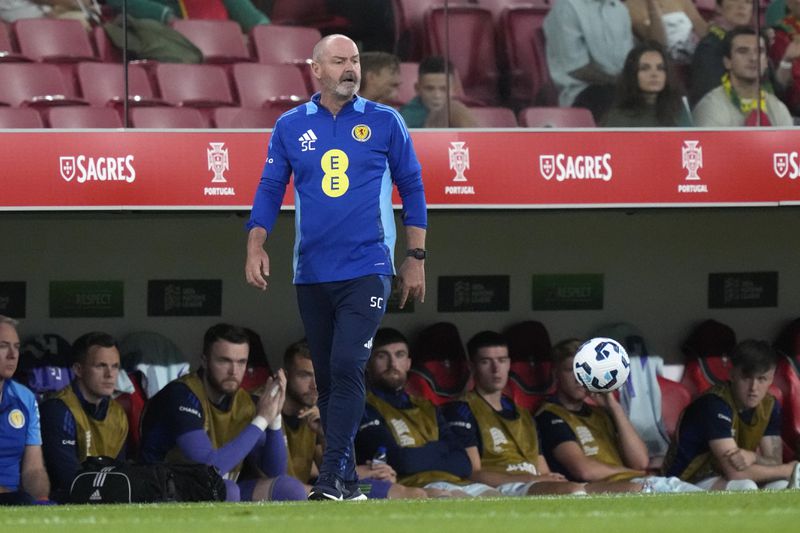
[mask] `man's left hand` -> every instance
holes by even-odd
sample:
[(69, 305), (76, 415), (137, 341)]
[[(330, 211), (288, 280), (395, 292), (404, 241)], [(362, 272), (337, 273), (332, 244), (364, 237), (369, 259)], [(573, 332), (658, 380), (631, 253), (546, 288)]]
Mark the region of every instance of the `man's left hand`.
[(425, 281), (424, 260), (407, 257), (401, 265), (398, 271), (397, 277), (397, 281), (400, 292), (400, 296), (399, 309), (404, 308), (406, 301), (409, 299), (423, 303), (425, 295)]

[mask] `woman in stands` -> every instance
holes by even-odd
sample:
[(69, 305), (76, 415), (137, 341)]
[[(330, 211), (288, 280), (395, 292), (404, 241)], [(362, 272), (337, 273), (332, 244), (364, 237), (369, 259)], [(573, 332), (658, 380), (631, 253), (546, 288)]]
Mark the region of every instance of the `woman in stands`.
[(618, 83), (616, 102), (602, 123), (607, 127), (688, 127), (692, 126), (691, 117), (682, 102), (675, 78), (672, 72), (669, 58), (661, 45), (652, 41), (637, 45), (628, 55)]
[(629, 10), (635, 35), (642, 41), (651, 40), (656, 41), (666, 48), (671, 59), (680, 64), (688, 64), (699, 40), (707, 34), (708, 24), (699, 13), (692, 0), (627, 0), (626, 4)]

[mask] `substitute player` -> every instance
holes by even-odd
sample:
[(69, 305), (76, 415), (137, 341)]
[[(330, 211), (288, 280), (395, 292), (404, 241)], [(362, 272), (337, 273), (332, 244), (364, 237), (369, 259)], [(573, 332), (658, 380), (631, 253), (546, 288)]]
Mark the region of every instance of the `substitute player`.
[(111, 335), (103, 332), (90, 332), (79, 337), (73, 344), (74, 363), (72, 367), (75, 377), (69, 385), (56, 393), (41, 405), (41, 424), (45, 462), (52, 485), (53, 500), (66, 501), (73, 480), (87, 457), (106, 456), (124, 460), (126, 455), (125, 445), (129, 430), (128, 421), (124, 409), (112, 398), (120, 369), (120, 355), (117, 342)]
[(777, 355), (766, 341), (746, 340), (738, 344), (731, 354), (732, 369), (729, 381), (713, 387), (694, 400), (682, 413), (676, 434), (665, 460), (664, 469), (667, 474), (678, 476), (707, 490), (740, 490), (794, 488), (799, 486), (798, 472), (800, 465), (796, 460), (784, 464), (782, 457), (781, 416), (778, 402), (769, 392), (777, 364)]
[(222, 323), (210, 327), (204, 335), (201, 367), (196, 371), (171, 382), (149, 400), (142, 419), (141, 460), (146, 463), (200, 463), (215, 467), (225, 480), (227, 501), (267, 501), (306, 500), (306, 493), (302, 484), (286, 474), (288, 462), (280, 412), (285, 398), (285, 377), (282, 371), (267, 379), (262, 396), (256, 401), (241, 387), (250, 351), (250, 338), (244, 328)]
[(401, 308), (408, 298), (424, 301), (425, 288), (424, 267), (427, 218), (421, 171), (406, 125), (394, 109), (356, 96), (361, 76), (358, 49), (352, 40), (342, 35), (327, 35), (313, 49), (312, 71), (322, 89), (311, 101), (283, 114), (276, 123), (269, 144), (267, 159), (255, 198), (248, 229), (246, 276), (248, 283), (266, 290), (270, 260), (264, 248), (268, 236), (272, 231), (290, 175), (294, 173), (296, 234), (294, 254), (294, 278), (299, 306), (313, 360), (319, 397), (318, 403), (327, 444), (320, 469), (320, 475), (308, 498), (324, 500), (364, 499), (357, 486), (353, 446), (353, 438), (363, 411), (365, 395), (364, 371), (374, 336), (385, 311), (394, 265), (395, 228), (391, 202), (392, 181), (398, 188), (403, 205), (403, 220), (406, 230), (407, 256), (397, 272)]

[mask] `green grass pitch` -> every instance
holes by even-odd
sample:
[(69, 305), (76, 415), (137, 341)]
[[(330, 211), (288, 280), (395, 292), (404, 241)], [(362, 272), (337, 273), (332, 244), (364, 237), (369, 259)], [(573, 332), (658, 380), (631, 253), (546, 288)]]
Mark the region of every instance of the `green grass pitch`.
[(388, 533), (393, 532), (436, 533), (478, 531), (489, 533), (536, 532), (647, 533), (657, 531), (674, 531), (683, 533), (746, 532), (761, 531), (779, 533), (800, 531), (800, 491), (776, 491), (756, 493), (665, 494), (542, 498), (516, 498), (473, 500), (384, 501), (346, 502), (305, 502), (248, 504), (186, 504), (71, 506), (0, 508), (0, 531), (16, 533), (34, 531), (129, 533), (134, 532), (161, 533), (203, 532), (230, 533), (253, 531), (271, 533), (280, 531), (301, 532), (310, 531), (327, 533), (348, 532)]

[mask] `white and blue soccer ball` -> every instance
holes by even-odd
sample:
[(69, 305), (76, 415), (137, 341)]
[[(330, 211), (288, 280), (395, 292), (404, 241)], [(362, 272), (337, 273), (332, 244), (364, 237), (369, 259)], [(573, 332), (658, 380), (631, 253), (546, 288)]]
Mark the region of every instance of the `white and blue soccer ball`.
[(589, 391), (599, 393), (608, 393), (620, 388), (628, 378), (630, 371), (630, 360), (628, 354), (620, 343), (610, 338), (598, 337), (589, 340), (580, 346), (575, 356), (573, 366), (573, 372), (577, 380)]

